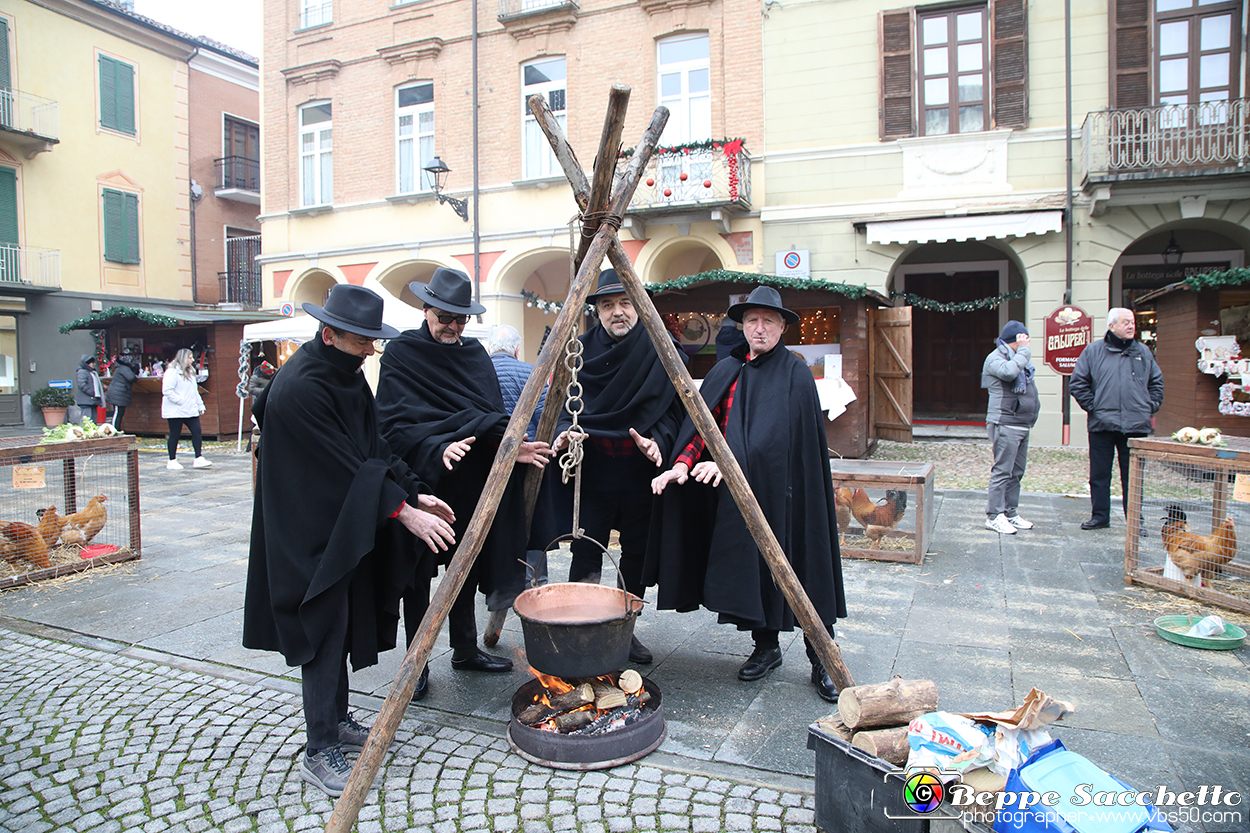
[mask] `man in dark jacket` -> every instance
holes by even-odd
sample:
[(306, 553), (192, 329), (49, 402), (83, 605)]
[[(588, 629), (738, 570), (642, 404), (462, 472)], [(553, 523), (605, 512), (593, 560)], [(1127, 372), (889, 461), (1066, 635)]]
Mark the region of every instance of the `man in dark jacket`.
[(454, 516), (390, 449), (379, 431), (374, 400), (360, 368), (365, 358), (375, 352), (373, 339), (393, 337), (398, 332), (382, 323), (382, 298), (361, 286), (335, 285), (324, 307), (306, 303), (302, 307), (324, 326), (294, 354), (252, 408), (264, 432), (258, 458), (242, 641), (245, 647), (282, 652), (288, 664), (301, 666), (307, 749), (300, 756), (300, 776), (333, 797), (341, 794), (351, 770), (342, 750), (362, 747), (369, 732), (348, 714), (348, 657), (355, 670), (376, 663), (378, 651), (394, 647), (401, 581), (414, 568), (409, 537), (389, 521), (394, 519), (431, 549), (445, 550), (456, 541), (451, 526)]
[[(787, 350), (781, 337), (785, 327), (798, 321), (799, 315), (783, 307), (777, 290), (765, 286), (756, 288), (744, 302), (730, 306), (728, 316), (743, 323), (747, 341), (708, 373), (699, 390), (719, 425), (793, 571), (831, 635), (837, 618), (846, 616), (835, 507), (823, 413), (812, 374), (803, 360)], [(646, 581), (659, 584), (658, 608), (690, 611), (702, 606), (719, 613), (719, 621), (753, 632), (754, 650), (737, 674), (742, 681), (760, 680), (782, 664), (779, 631), (792, 631), (796, 620), (721, 476), (717, 463), (710, 459), (688, 416), (678, 437), (672, 468), (652, 481), (655, 494), (662, 494), (647, 560)], [(812, 682), (821, 698), (835, 703), (839, 694), (809, 642), (807, 646)]]
[[(641, 598), (646, 591), (642, 578), (652, 506), (651, 480), (669, 452), (684, 411), (645, 328), (637, 326), (639, 318), (615, 270), (609, 269), (600, 273), (596, 290), (587, 300), (596, 307), (599, 323), (581, 336), (583, 364), (578, 376), (584, 405), (578, 424), (586, 435), (579, 520), (586, 536), (607, 546), (612, 528), (619, 532), (621, 575), (627, 590)], [(603, 552), (585, 540), (573, 541), (569, 581), (599, 582)], [(654, 657), (635, 635), (631, 644), (630, 661), (648, 664)], [(566, 445), (572, 417), (562, 409), (555, 446), (558, 452)], [(571, 500), (561, 507), (561, 514), (571, 520)]]
[(120, 423), (125, 411), (132, 399), (133, 384), (138, 375), (138, 361), (132, 354), (122, 353), (113, 364), (112, 377), (105, 395), (105, 401), (114, 406), (111, 422), (113, 428), (120, 430)]
[(1032, 529), (1033, 523), (1019, 516), (1018, 507), (1021, 480), (1026, 466), (1030, 431), (1037, 420), (1040, 408), (1038, 393), (1034, 379), (1035, 368), (1031, 361), (1030, 337), (1022, 322), (1012, 320), (1008, 322), (983, 364), (981, 386), (990, 392), (986, 422), (994, 456), (989, 482), (986, 527), (1001, 534), (1014, 534), (1017, 529)]
[(75, 386), (75, 405), (81, 409), (83, 418), (90, 418), (97, 422), (104, 422), (103, 416), (99, 412), (103, 409), (104, 397), (103, 387), (97, 371), (96, 360), (93, 355), (83, 354), (80, 359), (76, 373)]
[(1087, 346), (1079, 357), (1070, 380), (1070, 392), (1087, 415), (1092, 515), (1080, 528), (1087, 530), (1109, 527), (1111, 466), (1114, 457), (1118, 455), (1121, 478), (1123, 509), (1127, 516), (1129, 464), (1128, 438), (1148, 436), (1152, 429), (1152, 416), (1162, 405), (1164, 393), (1162, 373), (1151, 351), (1135, 338), (1135, 320), (1133, 311), (1116, 307), (1108, 313), (1108, 329), (1103, 339)]
[[(472, 284), (466, 273), (439, 267), (428, 284), (413, 283), (408, 286), (425, 305), (425, 324), (390, 341), (382, 358), (378, 384), (378, 406), (382, 430), (394, 451), (456, 512), (456, 537), (462, 537), (481, 497), (510, 416), (504, 405), (492, 362), (479, 340), (461, 335), (469, 316), (485, 312), (485, 307), (472, 301)], [(510, 659), (487, 654), (478, 647), (474, 607), (476, 590), (482, 589), (489, 611), (506, 610), (525, 586), (525, 548), (524, 463), (543, 467), (550, 452), (546, 443), (523, 442), (510, 481), (501, 499), (490, 532), (449, 614), (448, 629), (453, 669), (503, 673), (513, 669)], [(436, 568), (431, 560), (419, 565), (404, 594), (404, 621), (410, 644), (428, 605), (429, 582)]]

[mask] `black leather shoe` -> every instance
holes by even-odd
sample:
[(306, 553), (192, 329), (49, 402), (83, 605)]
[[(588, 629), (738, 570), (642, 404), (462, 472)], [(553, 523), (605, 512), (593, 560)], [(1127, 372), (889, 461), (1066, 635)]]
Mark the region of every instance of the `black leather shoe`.
[(743, 681), (755, 681), (763, 678), (782, 664), (782, 655), (779, 647), (765, 648), (756, 647), (748, 659), (741, 667), (738, 673), (738, 678)]
[(493, 673), (502, 673), (511, 671), (513, 667), (513, 662), (509, 659), (488, 654), (479, 649), (475, 649), (475, 653), (467, 657), (457, 658), (454, 653), (451, 662), (453, 668), (457, 670), (472, 670)]
[(821, 698), (831, 703), (837, 703), (839, 698), (839, 691), (834, 685), (828, 674), (824, 669), (822, 665), (813, 665), (811, 673), (811, 681), (816, 688), (817, 692)]
[(1097, 529), (1108, 528), (1110, 525), (1109, 521), (1099, 521), (1094, 519), (1090, 519), (1080, 525), (1081, 530), (1093, 530)]
[(419, 701), (423, 699), (428, 695), (429, 689), (428, 685), (429, 675), (429, 667), (428, 663), (419, 677), (412, 696), (412, 701)]
[(651, 664), (653, 660), (652, 652), (641, 643), (636, 636), (632, 636), (629, 652), (629, 661), (638, 664)]

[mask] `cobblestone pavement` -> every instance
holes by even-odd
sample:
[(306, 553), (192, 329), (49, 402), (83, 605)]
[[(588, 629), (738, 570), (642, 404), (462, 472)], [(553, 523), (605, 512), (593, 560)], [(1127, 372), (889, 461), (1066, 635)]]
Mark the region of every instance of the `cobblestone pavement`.
[[(85, 646), (0, 626), (0, 642), (6, 661), (0, 692), (0, 830), (25, 833), (59, 830), (93, 831), (297, 831), (323, 828), (333, 809), (332, 801), (300, 779), (295, 759), (304, 741), (299, 694), (283, 681), (240, 672), (237, 679), (184, 667), (187, 661), (163, 663), (155, 652), (131, 649), (64, 634)], [(812, 794), (653, 765), (655, 756), (605, 772), (563, 772), (529, 764), (511, 752), (497, 725), (465, 718), (454, 728), (408, 717), (401, 723), (388, 757), (361, 812), (358, 831), (584, 831), (811, 831), (814, 805)], [(373, 715), (357, 702), (356, 716), (367, 724)]]

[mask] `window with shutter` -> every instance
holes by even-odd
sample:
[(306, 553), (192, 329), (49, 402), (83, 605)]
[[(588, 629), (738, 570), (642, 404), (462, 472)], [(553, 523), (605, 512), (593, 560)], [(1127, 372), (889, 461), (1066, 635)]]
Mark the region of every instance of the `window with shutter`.
[(880, 81), (881, 87), (880, 122), (882, 139), (888, 139), (915, 135), (915, 124), (913, 99), (915, 79), (913, 69), (912, 45), (913, 17), (911, 9), (881, 12), (879, 20), (881, 51)]
[(16, 190), (16, 171), (11, 168), (0, 167), (0, 246), (15, 246), (19, 244), (17, 195)]
[(993, 83), (993, 126), (1000, 128), (1024, 128), (1027, 124), (1027, 51), (1026, 47), (1027, 9), (1025, 0), (994, 0), (992, 5), (993, 21), (993, 50), (991, 64)]
[(130, 65), (103, 55), (99, 55), (99, 89), (100, 123), (101, 127), (134, 136), (136, 132), (135, 109), (134, 68)]
[(136, 264), (140, 262), (139, 251), (138, 195), (109, 189), (103, 189), (103, 216), (105, 261), (119, 263)]
[(1110, 0), (1112, 47), (1110, 65), (1110, 101), (1112, 109), (1127, 109), (1145, 107), (1151, 104), (1150, 61), (1150, 0)]

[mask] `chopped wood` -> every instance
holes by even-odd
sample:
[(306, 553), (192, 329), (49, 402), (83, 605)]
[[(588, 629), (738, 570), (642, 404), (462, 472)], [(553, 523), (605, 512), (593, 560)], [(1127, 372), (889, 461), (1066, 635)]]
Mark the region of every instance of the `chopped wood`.
[(854, 732), (846, 727), (839, 713), (835, 712), (827, 716), (820, 718), (816, 721), (819, 728), (848, 742), (851, 742)]
[(557, 713), (569, 712), (580, 707), (594, 702), (595, 698), (594, 690), (590, 684), (583, 684), (566, 692), (549, 698), (552, 710)]
[(578, 710), (554, 716), (553, 721), (560, 733), (568, 733), (588, 725), (595, 719), (595, 713), (587, 709)]
[(641, 675), (635, 669), (627, 669), (620, 674), (618, 682), (619, 687), (627, 693), (635, 693), (642, 689), (643, 684)]
[(908, 726), (902, 726), (856, 732), (852, 739), (852, 744), (885, 761), (896, 766), (902, 766), (907, 760), (910, 750), (908, 742)]
[(595, 699), (595, 708), (602, 710), (608, 710), (625, 705), (627, 698), (627, 693), (615, 687), (598, 694)]
[(527, 707), (518, 714), (517, 719), (520, 723), (532, 726), (542, 722), (550, 718), (556, 714), (546, 703), (534, 703)]
[(937, 710), (938, 694), (936, 686), (931, 680), (904, 680), (897, 676), (887, 683), (873, 684), (849, 687), (841, 691), (838, 705), (841, 718), (847, 727), (854, 730), (903, 725), (916, 717)]

